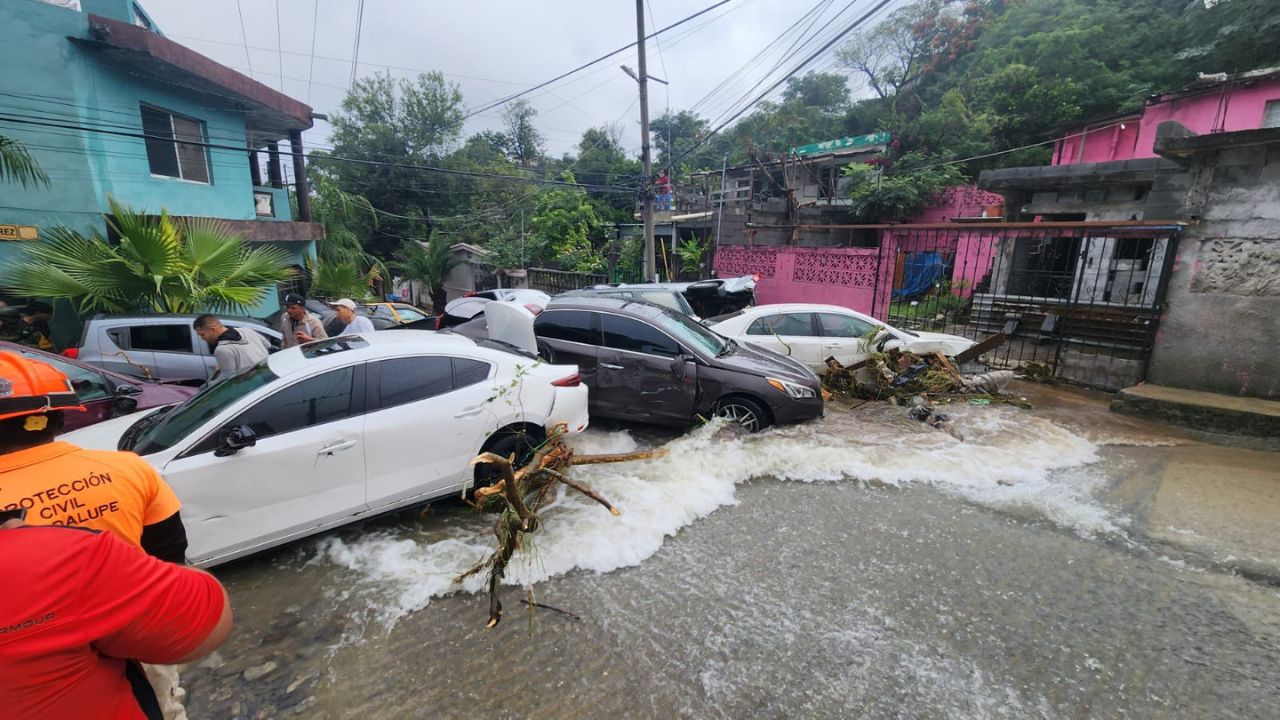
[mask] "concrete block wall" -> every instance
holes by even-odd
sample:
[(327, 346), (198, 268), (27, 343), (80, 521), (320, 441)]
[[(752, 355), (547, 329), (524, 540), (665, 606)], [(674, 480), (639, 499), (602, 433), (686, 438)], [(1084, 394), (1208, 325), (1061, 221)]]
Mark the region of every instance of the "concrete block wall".
[(1149, 383), (1251, 397), (1280, 400), (1280, 354), (1274, 351), (1280, 336), (1280, 140), (1269, 145), (1226, 149), (1197, 156), (1190, 163), (1189, 186), (1182, 209), (1186, 216), (1200, 219), (1183, 230), (1148, 374)]

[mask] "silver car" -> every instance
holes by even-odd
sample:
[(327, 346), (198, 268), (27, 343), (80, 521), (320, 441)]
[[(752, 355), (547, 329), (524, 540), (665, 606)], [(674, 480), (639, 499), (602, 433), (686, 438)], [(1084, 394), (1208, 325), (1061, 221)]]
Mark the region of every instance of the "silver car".
[[(198, 384), (205, 382), (213, 372), (216, 361), (207, 344), (196, 335), (193, 326), (196, 315), (108, 315), (100, 314), (85, 322), (79, 345), (62, 351), (64, 355), (109, 370), (145, 379)], [(218, 316), (230, 328), (249, 328), (261, 334), (272, 345), (272, 351), (279, 349), (281, 337), (279, 331), (255, 320), (245, 318)]]

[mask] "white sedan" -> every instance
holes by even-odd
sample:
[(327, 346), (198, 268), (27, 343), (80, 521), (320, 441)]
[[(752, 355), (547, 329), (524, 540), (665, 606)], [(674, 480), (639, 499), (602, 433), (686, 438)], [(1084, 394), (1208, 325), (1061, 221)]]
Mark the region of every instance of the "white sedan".
[(841, 306), (816, 304), (775, 304), (750, 307), (736, 313), (712, 319), (709, 326), (716, 332), (741, 342), (753, 344), (799, 360), (817, 371), (824, 371), (826, 358), (833, 357), (847, 367), (866, 358), (867, 350), (880, 351), (896, 348), (916, 353), (941, 352), (946, 355), (954, 355), (974, 345), (974, 340), (949, 334), (901, 330), (866, 315)]
[(403, 506), (463, 491), (493, 470), (468, 465), (478, 453), (523, 454), (561, 421), (574, 434), (587, 427), (588, 390), (574, 365), (546, 365), (530, 354), (461, 336), (406, 330), (331, 338), (278, 352), (256, 367), (206, 388), (180, 405), (105, 422), (62, 436), (66, 441), (88, 448), (133, 450), (161, 471), (183, 504), (182, 513), (190, 544), (188, 557), (196, 564), (210, 566)]

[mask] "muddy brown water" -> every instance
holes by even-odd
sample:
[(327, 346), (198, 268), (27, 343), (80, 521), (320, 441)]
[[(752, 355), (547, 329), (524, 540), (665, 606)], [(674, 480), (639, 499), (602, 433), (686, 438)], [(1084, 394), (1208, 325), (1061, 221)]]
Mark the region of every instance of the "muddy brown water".
[[(184, 672), (191, 718), (1027, 718), (1270, 718), (1280, 706), (1280, 589), (1266, 579), (1275, 536), (1251, 532), (1277, 486), (1272, 456), (1199, 445), (1173, 431), (1105, 413), (1104, 397), (1019, 385), (1037, 409), (964, 405), (945, 408), (964, 441), (905, 419), (905, 410), (881, 405), (832, 410), (823, 421), (747, 437), (706, 427), (681, 437), (633, 429), (595, 428), (579, 444), (587, 452), (667, 444), (667, 459), (574, 471), (622, 508), (621, 518), (569, 496), (548, 512), (527, 559), (512, 568), (502, 624), (487, 631), (487, 600), (476, 583), (460, 588), (451, 579), (490, 547), (489, 520), (454, 502), (390, 516), (218, 569), (237, 610), (236, 633), (216, 655)], [(1243, 479), (1219, 515), (1193, 509), (1207, 502), (1191, 490), (1225, 476)], [(573, 614), (522, 608), (524, 582), (537, 600)], [(1242, 548), (1257, 554), (1258, 575), (1237, 574)]]

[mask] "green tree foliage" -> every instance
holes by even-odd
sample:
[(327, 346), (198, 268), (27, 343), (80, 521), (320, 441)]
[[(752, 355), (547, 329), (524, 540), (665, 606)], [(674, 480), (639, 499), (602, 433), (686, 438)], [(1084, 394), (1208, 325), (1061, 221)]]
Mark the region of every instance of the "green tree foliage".
[(452, 252), (450, 242), (442, 235), (433, 233), (430, 239), (424, 244), (417, 241), (406, 241), (400, 248), (400, 260), (392, 266), (408, 279), (418, 281), (427, 286), (433, 309), (437, 313), (442, 313), (446, 302), (446, 293), (445, 282), (449, 274), (461, 261), (460, 257)]
[[(674, 113), (669, 111), (650, 121), (652, 144), (656, 151), (656, 163), (658, 167), (670, 167), (677, 157), (682, 156), (705, 138), (711, 129), (709, 121), (688, 110), (684, 110)], [(680, 160), (684, 165), (697, 168), (707, 166), (712, 160), (711, 148), (704, 145), (700, 150)]]
[(508, 153), (512, 161), (524, 168), (528, 168), (538, 164), (543, 152), (543, 139), (541, 133), (535, 128), (533, 123), (538, 113), (528, 101), (520, 99), (505, 106), (501, 112), (501, 116), (506, 129), (506, 136)]
[[(585, 272), (597, 272), (603, 269), (604, 263), (600, 250), (605, 238), (604, 224), (590, 198), (583, 189), (558, 187), (544, 190), (539, 193), (529, 225), (528, 245), (532, 254), (549, 259), (554, 265), (564, 269)], [(576, 182), (572, 173), (566, 173), (563, 178), (569, 182)]]
[(251, 247), (216, 220), (200, 218), (175, 223), (165, 212), (158, 217), (138, 213), (109, 199), (111, 214), (105, 218), (120, 240), (112, 244), (96, 230), (87, 236), (61, 226), (50, 230), (47, 238), (26, 248), (22, 259), (14, 264), (4, 286), (17, 295), (71, 300), (82, 314), (97, 310), (112, 312), (150, 311), (161, 313), (188, 313), (208, 310), (242, 312), (260, 302), (276, 283), (293, 275), (286, 255), (275, 248)]
[(370, 286), (380, 277), (376, 270), (362, 270), (355, 262), (308, 262), (308, 269), (311, 276), (310, 296), (335, 299), (339, 298), (366, 299), (371, 295)]
[(707, 247), (697, 236), (676, 243), (674, 253), (679, 259), (681, 272), (700, 276), (703, 260)]
[(0, 135), (0, 182), (14, 182), (20, 184), (24, 187), (44, 185), (49, 185), (49, 179), (39, 165), (22, 144), (10, 138)]
[(851, 164), (845, 168), (844, 175), (851, 179), (849, 195), (853, 201), (851, 212), (860, 219), (866, 221), (891, 221), (907, 219), (927, 206), (937, 194), (950, 187), (964, 183), (967, 179), (956, 165), (931, 165), (926, 157), (916, 154), (909, 154), (889, 168), (860, 163)]
[[(638, 160), (627, 158), (620, 135), (615, 128), (604, 126), (586, 130), (579, 143), (577, 159), (567, 164), (579, 183), (600, 187), (618, 187), (637, 186), (641, 173), (641, 165)], [(588, 194), (601, 220), (605, 222), (632, 222), (636, 206), (636, 194), (598, 190), (587, 190)]]
[[(458, 142), (463, 120), (463, 98), (459, 87), (435, 72), (419, 74), (415, 79), (393, 78), (388, 72), (358, 79), (344, 100), (340, 110), (332, 115), (332, 160), (317, 152), (318, 166), (330, 175), (342, 191), (364, 197), (375, 207), (398, 216), (429, 218), (465, 210), (474, 183), (466, 178), (425, 171), (413, 166), (440, 166)], [(389, 257), (404, 237), (423, 236), (431, 224), (425, 220), (409, 220), (387, 216), (367, 239), (366, 248), (382, 257)]]
[(317, 243), (317, 262), (322, 266), (351, 265), (359, 273), (370, 273), (373, 279), (387, 277), (386, 267), (382, 260), (365, 249), (364, 238), (369, 238), (378, 227), (378, 215), (371, 203), (365, 197), (342, 191), (335, 181), (323, 173), (316, 173), (312, 179), (314, 196), (312, 200), (313, 218), (325, 226), (325, 238)]
[(1176, 55), (1176, 60), (1193, 64), (1206, 72), (1226, 72), (1233, 73), (1280, 65), (1280, 12), (1274, 0), (1220, 0), (1216, 2), (1194, 2), (1187, 5), (1185, 24), (1189, 29), (1187, 46)]

